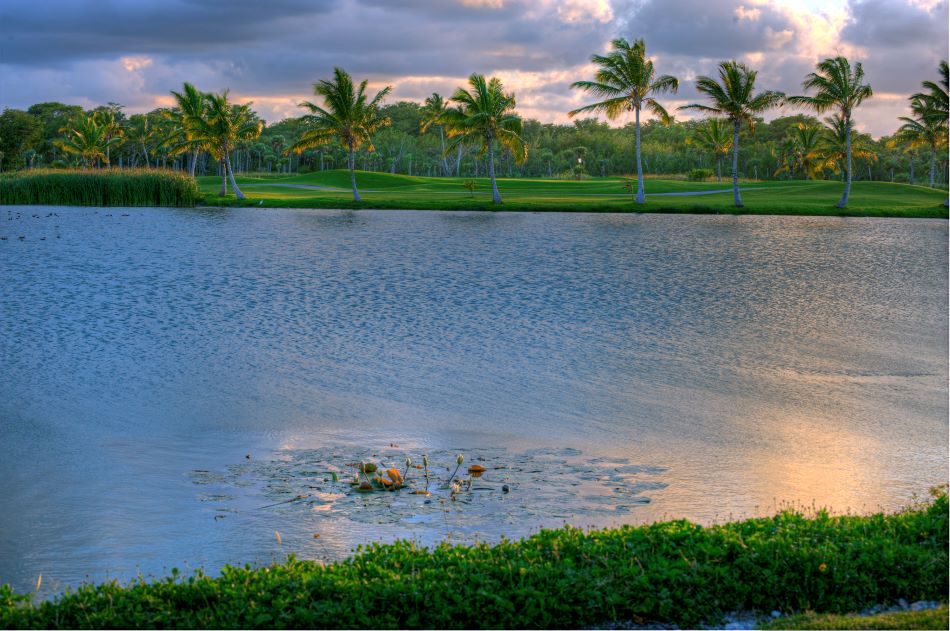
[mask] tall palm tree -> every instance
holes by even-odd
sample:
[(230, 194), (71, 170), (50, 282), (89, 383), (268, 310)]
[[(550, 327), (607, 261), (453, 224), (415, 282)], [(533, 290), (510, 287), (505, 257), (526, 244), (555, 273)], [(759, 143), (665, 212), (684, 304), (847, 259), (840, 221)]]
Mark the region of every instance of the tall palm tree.
[(337, 66), (332, 80), (319, 80), (313, 87), (315, 95), (323, 97), (323, 107), (307, 101), (298, 104), (312, 113), (306, 118), (311, 125), (288, 150), (299, 154), (306, 149), (330, 143), (337, 139), (348, 151), (348, 162), (354, 201), (360, 201), (355, 175), (355, 152), (365, 144), (373, 151), (371, 135), (381, 128), (390, 124), (390, 119), (381, 113), (380, 103), (391, 90), (391, 85), (384, 88), (369, 100), (365, 91), (369, 81), (363, 80), (357, 87), (349, 74)]
[(502, 200), (496, 182), (494, 163), (494, 147), (496, 141), (511, 152), (517, 163), (522, 164), (527, 158), (527, 145), (520, 135), (523, 128), (523, 121), (514, 111), (516, 102), (514, 93), (506, 93), (500, 80), (494, 77), (487, 81), (483, 75), (473, 74), (468, 79), (469, 89), (458, 87), (450, 99), (458, 106), (447, 110), (442, 119), (449, 137), (453, 140), (446, 151), (451, 151), (465, 142), (480, 147), (480, 155), (487, 155), (493, 203), (500, 204)]
[(727, 155), (732, 145), (731, 135), (723, 119), (715, 118), (709, 118), (695, 128), (692, 137), (686, 141), (696, 144), (703, 149), (712, 152), (716, 161), (716, 167), (717, 181), (721, 182), (721, 168), (723, 156)]
[(847, 150), (847, 159), (846, 163), (847, 177), (844, 193), (836, 206), (841, 209), (846, 206), (850, 194), (852, 178), (851, 151), (851, 139), (854, 110), (865, 100), (874, 95), (870, 85), (864, 83), (864, 71), (861, 63), (857, 63), (852, 66), (848, 59), (842, 56), (832, 57), (817, 63), (816, 72), (810, 73), (802, 84), (805, 90), (815, 90), (814, 96), (795, 96), (788, 98), (789, 102), (810, 108), (819, 113), (834, 111), (839, 115), (845, 126)]
[(950, 71), (947, 60), (942, 60), (939, 65), (938, 70), (941, 76), (939, 83), (929, 81), (923, 81), (922, 86), (929, 91), (925, 93), (917, 93), (911, 96), (912, 100), (920, 100), (925, 104), (930, 116), (941, 121), (946, 125), (950, 111), (950, 96), (948, 92), (950, 88)]
[(793, 129), (789, 138), (791, 145), (790, 160), (786, 160), (784, 164), (775, 172), (775, 176), (785, 172), (793, 172), (795, 165), (801, 167), (806, 180), (819, 178), (822, 172), (828, 165), (828, 159), (823, 150), (821, 132), (821, 126), (814, 124), (798, 123)]
[(931, 100), (924, 100), (917, 97), (911, 99), (911, 108), (914, 114), (914, 118), (904, 117), (899, 118), (903, 123), (898, 131), (898, 137), (902, 140), (907, 141), (911, 147), (929, 147), (931, 155), (929, 183), (932, 189), (935, 185), (935, 169), (937, 148), (947, 145), (947, 121), (934, 111)]
[(229, 97), (229, 89), (217, 94), (211, 93), (205, 95), (207, 111), (203, 118), (193, 121), (193, 126), (189, 131), (195, 142), (207, 148), (214, 158), (222, 164), (222, 181), (220, 196), (226, 196), (228, 178), (237, 198), (242, 200), (247, 198), (237, 185), (231, 164), (230, 153), (238, 143), (254, 140), (260, 136), (263, 124), (247, 104), (233, 104)]
[(184, 82), (181, 92), (170, 91), (176, 103), (176, 108), (165, 113), (166, 117), (174, 123), (178, 142), (173, 144), (171, 153), (173, 155), (187, 151), (191, 157), (189, 168), (189, 175), (194, 178), (197, 159), (200, 151), (207, 149), (206, 143), (198, 137), (197, 132), (207, 115), (207, 96), (190, 83)]
[(444, 176), (449, 176), (451, 173), (445, 149), (445, 130), (441, 120), (448, 108), (447, 104), (441, 95), (434, 93), (426, 99), (421, 110), (422, 116), (420, 123), (420, 133), (425, 134), (433, 125), (437, 125), (439, 129), (442, 153), (441, 160), (442, 171)]
[(110, 137), (107, 125), (101, 124), (97, 116), (89, 116), (83, 115), (75, 119), (59, 130), (64, 136), (53, 141), (55, 146), (65, 152), (79, 157), (84, 168), (88, 167), (90, 163), (94, 166), (101, 162), (109, 165), (108, 150), (110, 146), (119, 142), (119, 138), (115, 136)]
[[(128, 126), (125, 133), (128, 142), (141, 148), (145, 163), (146, 168), (150, 167), (148, 148), (155, 138), (156, 134), (148, 115), (142, 114), (135, 114), (129, 117)], [(137, 157), (135, 159), (137, 163)]]
[[(114, 138), (120, 139), (123, 136), (124, 128), (121, 122), (122, 116), (121, 110), (123, 106), (110, 102), (108, 105), (97, 108), (93, 113), (97, 123), (104, 128), (104, 132), (106, 140), (110, 140)], [(106, 164), (111, 163), (110, 154), (111, 145), (119, 143), (118, 142), (106, 144)]]
[(684, 106), (679, 109), (693, 109), (724, 117), (733, 124), (733, 136), (732, 149), (733, 155), (732, 178), (735, 207), (743, 207), (738, 185), (738, 156), (740, 127), (745, 122), (754, 133), (756, 116), (782, 103), (785, 97), (781, 92), (768, 90), (754, 94), (757, 72), (734, 60), (720, 62), (719, 67), (719, 81), (707, 76), (700, 76), (696, 83), (697, 90), (707, 96), (712, 105), (692, 104)]
[(636, 203), (645, 203), (643, 175), (641, 159), (641, 142), (640, 111), (645, 106), (666, 124), (670, 122), (670, 114), (650, 95), (677, 91), (679, 83), (675, 77), (668, 75), (656, 77), (653, 61), (646, 58), (644, 39), (636, 39), (632, 45), (623, 37), (612, 40), (612, 51), (605, 55), (592, 55), (591, 62), (598, 66), (594, 81), (577, 81), (571, 86), (605, 99), (567, 113), (570, 117), (587, 112), (604, 112), (611, 121), (629, 111), (635, 112), (636, 157), (638, 184)]
[(852, 125), (848, 125), (843, 116), (839, 115), (824, 118), (825, 123), (822, 140), (821, 149), (827, 157), (827, 164), (834, 173), (848, 173), (853, 158), (863, 159), (869, 162), (877, 162), (877, 157), (871, 137), (866, 134), (852, 134)]

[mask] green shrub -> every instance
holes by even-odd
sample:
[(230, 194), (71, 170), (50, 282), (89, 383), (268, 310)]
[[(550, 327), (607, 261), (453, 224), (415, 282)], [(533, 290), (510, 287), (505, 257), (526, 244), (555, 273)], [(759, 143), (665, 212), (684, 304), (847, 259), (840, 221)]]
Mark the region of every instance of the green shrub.
[(698, 168), (692, 170), (688, 173), (687, 178), (690, 181), (704, 181), (709, 179), (713, 177), (714, 173), (711, 169)]
[(896, 183), (909, 183), (909, 175), (906, 173), (896, 173), (893, 180)]
[(790, 510), (773, 517), (705, 527), (682, 521), (587, 532), (572, 528), (545, 531), (522, 541), (424, 549), (409, 541), (370, 546), (347, 560), (329, 565), (293, 559), (263, 568), (225, 567), (216, 579), (200, 573), (184, 579), (173, 569), (173, 576), (151, 583), (141, 579), (124, 587), (115, 582), (83, 586), (52, 601), (37, 603), (6, 586), (0, 587), (0, 627), (9, 628), (242, 628), (257, 627), (354, 628), (471, 628), (580, 627), (614, 621), (661, 621), (687, 627), (720, 621), (723, 614), (734, 610), (844, 612), (896, 600), (945, 600), (948, 586), (948, 506), (945, 492), (929, 503), (895, 515), (831, 516), (821, 511), (811, 519)]
[(88, 206), (167, 206), (192, 207), (201, 198), (196, 182), (185, 174), (168, 170), (151, 169), (137, 170), (59, 170), (35, 169), (7, 174), (0, 178), (0, 204), (15, 205), (65, 205)]

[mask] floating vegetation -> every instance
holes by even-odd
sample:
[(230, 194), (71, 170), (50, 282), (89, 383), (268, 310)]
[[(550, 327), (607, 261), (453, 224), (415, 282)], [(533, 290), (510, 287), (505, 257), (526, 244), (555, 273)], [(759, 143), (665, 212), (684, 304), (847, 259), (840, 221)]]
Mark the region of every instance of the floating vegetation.
[[(430, 529), (439, 533), (506, 533), (567, 521), (580, 525), (617, 518), (651, 501), (649, 493), (664, 489), (663, 468), (634, 464), (623, 458), (587, 458), (577, 449), (535, 449), (517, 454), (502, 448), (473, 449), (466, 454), (442, 450), (413, 455), (392, 445), (378, 450), (332, 448), (280, 451), (273, 460), (255, 459), (230, 465), (222, 474), (194, 470), (191, 481), (204, 487), (202, 496), (235, 497), (240, 488), (260, 501), (253, 511), (272, 512), (281, 519), (326, 519), (358, 524), (402, 526), (414, 531)], [(324, 526), (307, 522), (316, 529)]]

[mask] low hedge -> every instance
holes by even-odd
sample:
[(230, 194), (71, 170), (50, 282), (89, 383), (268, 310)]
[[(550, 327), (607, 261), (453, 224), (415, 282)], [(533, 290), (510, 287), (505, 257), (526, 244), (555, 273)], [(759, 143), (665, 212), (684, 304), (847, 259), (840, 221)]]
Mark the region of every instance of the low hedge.
[(37, 169), (0, 175), (0, 204), (13, 205), (60, 205), (114, 207), (156, 206), (193, 207), (201, 196), (194, 179), (180, 172), (160, 169), (125, 169), (67, 170)]
[(208, 628), (292, 627), (325, 628), (475, 628), (578, 627), (617, 621), (659, 621), (688, 627), (721, 621), (723, 614), (736, 610), (846, 612), (898, 599), (946, 601), (948, 585), (948, 501), (944, 491), (929, 502), (892, 515), (832, 516), (823, 511), (810, 518), (795, 512), (708, 527), (681, 521), (587, 532), (572, 528), (544, 531), (523, 541), (423, 549), (410, 542), (368, 546), (344, 561), (328, 565), (291, 558), (284, 563), (260, 568), (225, 567), (219, 577), (173, 575), (160, 581), (85, 585), (54, 600), (37, 603), (5, 586), (0, 589), (0, 626), (16, 628), (142, 628), (175, 627)]

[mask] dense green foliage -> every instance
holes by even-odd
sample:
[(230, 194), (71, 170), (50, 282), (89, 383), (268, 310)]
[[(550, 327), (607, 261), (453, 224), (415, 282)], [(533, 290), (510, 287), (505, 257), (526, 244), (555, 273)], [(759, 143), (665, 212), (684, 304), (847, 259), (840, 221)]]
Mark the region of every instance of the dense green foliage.
[(947, 605), (935, 609), (920, 611), (908, 611), (885, 613), (869, 616), (823, 614), (805, 614), (780, 618), (762, 628), (768, 629), (821, 629), (832, 630), (891, 629), (895, 630), (916, 629), (946, 630), (950, 625)]
[[(858, 182), (848, 209), (836, 209), (834, 203), (840, 194), (840, 183), (832, 181), (787, 181), (743, 182), (744, 209), (734, 209), (730, 193), (695, 196), (666, 196), (670, 193), (725, 190), (723, 184), (715, 181), (689, 182), (686, 178), (650, 180), (645, 205), (634, 205), (632, 191), (636, 191), (636, 183), (624, 178), (609, 177), (578, 180), (555, 180), (528, 178), (500, 179), (497, 183), (505, 198), (504, 211), (725, 213), (918, 217), (947, 218), (946, 191), (917, 186), (879, 182)], [(361, 172), (358, 176), (363, 187), (363, 201), (355, 204), (348, 193), (349, 175), (344, 169), (299, 175), (242, 176), (238, 179), (250, 199), (239, 203), (232, 197), (217, 197), (213, 177), (198, 178), (206, 205), (241, 205), (300, 208), (354, 208), (441, 210), (499, 210), (491, 201), (488, 178), (424, 177)], [(470, 192), (465, 182), (474, 182), (474, 191)]]
[(0, 204), (8, 204), (100, 206), (165, 206), (188, 207), (194, 206), (200, 195), (194, 180), (181, 173), (168, 170), (99, 170), (89, 171), (36, 169), (0, 176)]
[(29, 595), (17, 595), (7, 586), (0, 588), (0, 627), (65, 628), (146, 628), (167, 627), (214, 628), (278, 627), (335, 628), (473, 628), (578, 627), (618, 620), (659, 620), (686, 626), (719, 621), (724, 613), (736, 610), (846, 612), (899, 599), (946, 599), (948, 580), (948, 505), (945, 493), (930, 502), (895, 515), (831, 516), (822, 511), (810, 518), (796, 512), (709, 527), (678, 521), (587, 532), (571, 528), (545, 531), (522, 541), (423, 549), (409, 541), (372, 545), (344, 561), (330, 565), (293, 559), (264, 568), (224, 568), (217, 579), (200, 573), (187, 579), (176, 575), (151, 583), (87, 585), (49, 602), (32, 603)]

